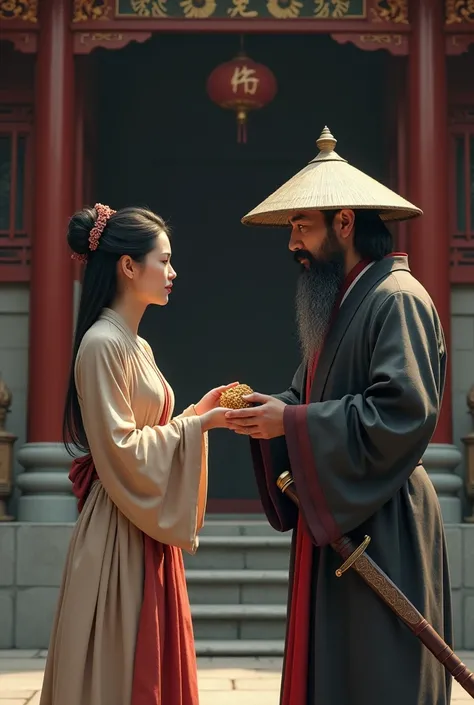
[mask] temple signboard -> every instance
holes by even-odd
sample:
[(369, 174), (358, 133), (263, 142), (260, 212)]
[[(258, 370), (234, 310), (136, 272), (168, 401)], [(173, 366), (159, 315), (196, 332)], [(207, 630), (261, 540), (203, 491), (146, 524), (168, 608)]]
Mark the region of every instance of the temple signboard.
[[(407, 25), (409, 21), (409, 0), (71, 0), (71, 11), (73, 23), (135, 19), (154, 21), (163, 19), (181, 20), (249, 20), (316, 20), (330, 22), (352, 20), (362, 20), (371, 25)], [(23, 23), (38, 24), (38, 0), (0, 0), (0, 22), (7, 22), (11, 27), (20, 29)], [(469, 31), (474, 27), (474, 0), (445, 0), (445, 20), (448, 29), (453, 30), (463, 27)]]
[[(224, 19), (235, 20), (316, 20), (329, 22), (362, 20), (369, 24), (408, 25), (410, 0), (70, 0), (73, 24), (80, 23), (133, 19), (154, 21), (168, 18), (174, 20), (220, 20)], [(11, 27), (20, 29), (23, 23), (38, 24), (38, 0), (0, 0), (0, 23), (7, 22)], [(453, 29), (464, 25), (468, 30), (474, 26), (474, 0), (445, 0), (445, 15), (447, 28)]]
[(309, 19), (367, 19), (367, 0), (116, 0), (115, 17), (161, 18), (206, 19), (212, 18), (221, 19), (251, 18), (288, 20), (300, 18)]

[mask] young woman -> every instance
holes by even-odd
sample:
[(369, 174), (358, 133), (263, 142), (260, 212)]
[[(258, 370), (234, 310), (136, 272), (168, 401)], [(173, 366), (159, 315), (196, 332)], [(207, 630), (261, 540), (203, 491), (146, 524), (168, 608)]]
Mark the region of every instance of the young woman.
[(220, 394), (232, 384), (214, 389), (178, 416), (173, 416), (174, 394), (156, 365), (150, 346), (137, 333), (140, 320), (148, 304), (167, 305), (176, 274), (171, 264), (171, 246), (163, 219), (146, 209), (128, 208), (116, 212), (100, 203), (76, 213), (69, 223), (68, 242), (76, 257), (86, 262), (64, 421), (65, 440), (85, 455), (74, 461), (70, 475), (81, 512), (69, 548), (49, 650), (40, 705), (198, 705), (197, 673), (192, 626), (181, 549), (194, 553), (198, 544), (197, 534), (203, 523), (207, 492), (207, 430), (225, 426), (224, 409), (217, 407)]

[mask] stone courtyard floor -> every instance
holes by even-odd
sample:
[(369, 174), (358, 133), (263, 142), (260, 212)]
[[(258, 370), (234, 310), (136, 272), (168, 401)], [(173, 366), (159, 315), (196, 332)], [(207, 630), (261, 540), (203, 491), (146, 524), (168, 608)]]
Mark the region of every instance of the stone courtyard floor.
[[(278, 705), (280, 678), (282, 663), (281, 658), (223, 658), (199, 658), (200, 705)], [(0, 705), (38, 705), (45, 661), (45, 652), (17, 650), (13, 651), (0, 651)], [(472, 705), (473, 701), (462, 688), (455, 683), (451, 705)], [(459, 655), (470, 669), (474, 671), (474, 652), (459, 652)]]

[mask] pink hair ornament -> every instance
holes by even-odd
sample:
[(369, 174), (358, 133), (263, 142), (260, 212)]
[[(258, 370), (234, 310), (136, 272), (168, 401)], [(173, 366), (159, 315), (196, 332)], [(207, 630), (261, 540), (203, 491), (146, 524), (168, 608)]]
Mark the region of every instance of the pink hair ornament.
[[(96, 250), (98, 246), (100, 238), (104, 230), (109, 219), (116, 211), (107, 206), (97, 202), (94, 207), (98, 214), (98, 216), (93, 228), (91, 229), (89, 237), (89, 250), (92, 251)], [(87, 262), (88, 254), (79, 254), (74, 252), (71, 256), (72, 259), (83, 263)]]

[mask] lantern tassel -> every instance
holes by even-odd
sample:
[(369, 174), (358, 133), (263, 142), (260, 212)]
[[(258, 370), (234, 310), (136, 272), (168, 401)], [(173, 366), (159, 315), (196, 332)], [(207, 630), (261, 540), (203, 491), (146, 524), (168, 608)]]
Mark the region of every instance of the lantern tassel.
[(247, 144), (247, 115), (244, 110), (240, 110), (237, 115), (237, 142), (240, 144)]

